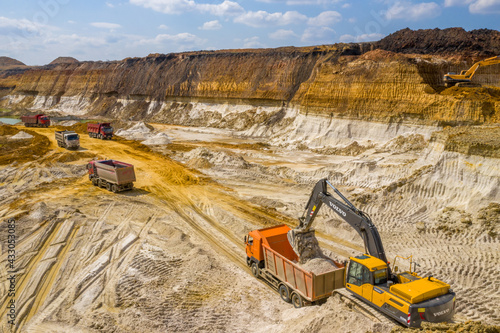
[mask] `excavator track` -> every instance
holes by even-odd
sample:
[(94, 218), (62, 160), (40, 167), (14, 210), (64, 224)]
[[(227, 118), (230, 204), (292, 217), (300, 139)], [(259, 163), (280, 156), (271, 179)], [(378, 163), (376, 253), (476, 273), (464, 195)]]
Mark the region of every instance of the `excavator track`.
[(342, 289), (337, 289), (333, 292), (333, 296), (334, 295), (338, 294), (341, 300), (347, 300), (353, 303), (353, 308), (361, 313), (373, 321), (379, 322), (384, 324), (393, 325), (401, 325), (400, 323), (387, 316), (364, 302), (352, 294), (345, 288), (340, 288)]

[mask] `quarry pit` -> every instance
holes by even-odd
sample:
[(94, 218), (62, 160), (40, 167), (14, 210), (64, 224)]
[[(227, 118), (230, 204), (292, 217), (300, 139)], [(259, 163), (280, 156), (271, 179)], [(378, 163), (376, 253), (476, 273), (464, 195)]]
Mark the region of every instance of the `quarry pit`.
[[(245, 262), (244, 236), (251, 230), (282, 224), (296, 226), (315, 182), (325, 177), (370, 216), (380, 233), (388, 258), (413, 256), (421, 276), (432, 276), (450, 284), (457, 295), (454, 322), (423, 327), (429, 331), (498, 331), (500, 323), (498, 274), (500, 265), (500, 125), (500, 92), (497, 67), (479, 74), (482, 88), (438, 88), (437, 77), (460, 63), (440, 55), (409, 55), (380, 49), (347, 56), (339, 46), (326, 50), (281, 50), (285, 57), (278, 59), (275, 51), (250, 51), (244, 57), (234, 52), (166, 57), (158, 55), (120, 62), (138, 77), (135, 88), (131, 80), (117, 86), (117, 63), (77, 63), (36, 69), (0, 77), (2, 114), (18, 116), (25, 112), (43, 112), (51, 116), (71, 116), (75, 120), (55, 122), (50, 128), (27, 128), (21, 125), (0, 125), (0, 263), (0, 332), (288, 332), (402, 332), (406, 330), (390, 320), (380, 320), (340, 295), (333, 295), (323, 304), (296, 309), (251, 274)], [(319, 212), (314, 227), (322, 252), (340, 262), (365, 251), (360, 236), (330, 211)], [(134, 164), (137, 178), (133, 191), (113, 193), (91, 185), (85, 165), (92, 159), (112, 159)], [(250, 66), (266, 58), (271, 77), (266, 84), (252, 85), (237, 76), (234, 82), (222, 84), (220, 71), (207, 70), (215, 60), (236, 57)], [(6, 244), (9, 218), (16, 221), (16, 326), (7, 323), (9, 289)], [(145, 66), (175, 73), (197, 67), (204, 74), (182, 83), (172, 81), (143, 83), (138, 71)], [(113, 140), (97, 140), (87, 136), (84, 120), (111, 120), (117, 135)], [(54, 129), (71, 129), (80, 134), (81, 148), (73, 152), (57, 146)], [(51, 70), (61, 74), (56, 80)], [(99, 72), (100, 80), (90, 79)]]

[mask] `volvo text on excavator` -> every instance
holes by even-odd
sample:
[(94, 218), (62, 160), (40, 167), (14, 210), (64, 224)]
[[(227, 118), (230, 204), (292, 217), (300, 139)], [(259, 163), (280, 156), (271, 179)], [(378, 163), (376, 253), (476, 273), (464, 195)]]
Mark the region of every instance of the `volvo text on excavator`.
[(445, 74), (443, 79), (446, 87), (456, 86), (465, 86), (472, 85), (471, 79), (474, 75), (479, 67), (483, 67), (489, 65), (500, 64), (500, 55), (495, 57), (489, 58), (475, 63), (467, 70), (462, 70), (460, 74), (450, 73)]
[[(347, 291), (402, 324), (409, 327), (419, 327), (423, 321), (436, 322), (447, 322), (452, 319), (455, 307), (455, 293), (450, 289), (450, 285), (430, 276), (423, 278), (411, 270), (411, 262), (409, 271), (399, 272), (395, 265), (391, 271), (378, 230), (367, 214), (358, 209), (346, 198), (326, 179), (322, 179), (315, 186), (308, 202), (303, 216), (298, 227), (288, 232), (288, 239), (293, 249), (300, 257), (300, 241), (304, 235), (315, 231), (310, 228), (320, 208), (325, 204), (330, 208), (342, 219), (355, 229), (363, 239), (366, 253), (355, 257), (350, 257), (345, 276), (345, 286)], [(329, 186), (340, 200), (328, 192)]]

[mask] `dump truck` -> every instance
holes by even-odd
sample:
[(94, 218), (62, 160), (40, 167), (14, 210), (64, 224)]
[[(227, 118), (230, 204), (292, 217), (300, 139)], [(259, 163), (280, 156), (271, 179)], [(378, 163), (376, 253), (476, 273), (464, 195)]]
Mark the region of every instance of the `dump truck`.
[[(358, 209), (346, 198), (326, 179), (321, 179), (315, 186), (310, 197), (303, 215), (299, 220), (299, 224), (296, 228), (289, 231), (287, 236), (290, 244), (296, 254), (300, 256), (297, 241), (306, 234), (314, 231), (310, 229), (313, 222), (323, 204), (332, 210), (358, 233), (364, 242), (366, 253), (355, 257), (350, 257), (345, 272), (345, 285), (347, 292), (405, 326), (410, 327), (420, 327), (422, 322), (448, 322), (452, 319), (455, 308), (455, 294), (448, 284), (431, 276), (421, 277), (412, 269), (411, 262), (409, 270), (402, 271), (393, 263), (393, 269), (389, 266), (380, 236), (375, 225), (367, 214)], [(330, 187), (338, 198), (327, 191)]]
[(316, 274), (301, 267), (298, 263), (299, 259), (287, 239), (287, 235), (290, 229), (286, 224), (252, 231), (245, 238), (247, 264), (255, 277), (263, 279), (279, 292), (281, 298), (286, 302), (290, 302), (297, 308), (301, 307), (306, 304), (317, 304), (331, 296), (333, 291), (344, 286), (344, 265), (333, 261), (332, 269), (320, 274)]
[(64, 130), (65, 131), (55, 131), (55, 138), (59, 147), (61, 147), (69, 149), (77, 149), (80, 147), (80, 143), (79, 136), (76, 132)]
[(92, 138), (107, 139), (111, 140), (113, 136), (113, 129), (110, 124), (111, 123), (88, 123), (87, 126), (87, 131), (90, 137)]
[(89, 179), (94, 186), (98, 186), (102, 188), (106, 188), (108, 191), (117, 192), (133, 189), (133, 183), (136, 179), (133, 165), (115, 160), (101, 160), (99, 161), (90, 161), (87, 165)]
[(49, 117), (43, 114), (37, 114), (39, 115), (27, 116), (22, 116), (20, 120), (24, 123), (25, 127), (46, 127), (50, 126), (50, 121)]

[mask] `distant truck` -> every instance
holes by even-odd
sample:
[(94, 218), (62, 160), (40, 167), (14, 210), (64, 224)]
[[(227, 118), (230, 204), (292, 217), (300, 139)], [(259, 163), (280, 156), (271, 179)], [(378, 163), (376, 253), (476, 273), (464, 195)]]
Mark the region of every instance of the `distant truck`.
[(293, 303), (294, 307), (299, 308), (308, 303), (316, 303), (329, 297), (335, 289), (344, 288), (345, 265), (335, 262), (336, 267), (332, 266), (331, 270), (318, 275), (304, 269), (297, 263), (299, 258), (290, 244), (287, 238), (287, 234), (290, 230), (289, 226), (283, 225), (271, 227), (252, 231), (245, 237), (247, 264), (251, 269), (252, 274), (257, 278), (261, 277), (277, 290), (284, 301)]
[(133, 189), (133, 183), (136, 179), (133, 165), (115, 160), (102, 160), (100, 161), (90, 161), (87, 166), (89, 177), (93, 185), (101, 187), (113, 192), (118, 192)]
[(24, 123), (25, 127), (46, 127), (50, 126), (50, 121), (49, 117), (43, 114), (37, 114), (39, 115), (29, 116), (22, 116), (20, 120)]
[(110, 124), (111, 123), (88, 123), (87, 126), (87, 130), (90, 138), (108, 139), (111, 140), (113, 136), (113, 129)]
[(80, 147), (80, 143), (79, 136), (76, 132), (64, 130), (65, 131), (55, 131), (55, 138), (59, 147), (61, 147), (69, 149), (77, 149)]

